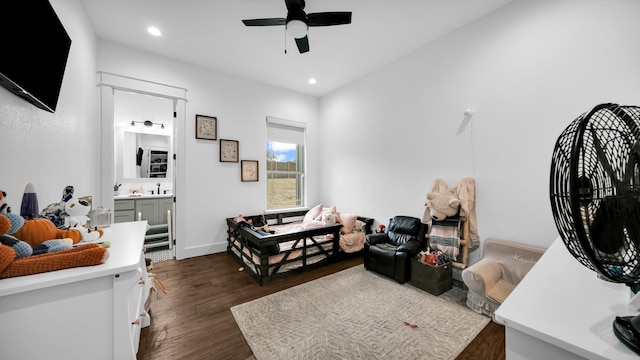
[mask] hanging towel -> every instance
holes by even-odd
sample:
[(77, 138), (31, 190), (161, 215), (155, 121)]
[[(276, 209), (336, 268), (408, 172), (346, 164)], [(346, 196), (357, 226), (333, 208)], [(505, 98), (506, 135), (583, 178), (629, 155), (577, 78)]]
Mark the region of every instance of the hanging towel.
[(475, 206), (475, 180), (471, 177), (465, 177), (459, 181), (453, 189), (451, 189), (461, 202), (461, 206), (460, 215), (467, 217), (469, 224), (469, 249), (472, 250), (479, 247), (480, 241), (477, 226), (477, 222)]

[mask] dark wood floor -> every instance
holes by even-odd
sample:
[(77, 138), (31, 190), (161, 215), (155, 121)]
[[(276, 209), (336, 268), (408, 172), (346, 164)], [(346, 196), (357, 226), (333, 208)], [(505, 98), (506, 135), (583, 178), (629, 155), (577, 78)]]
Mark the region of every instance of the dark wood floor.
[[(231, 359), (246, 360), (254, 358), (231, 314), (230, 307), (363, 263), (361, 258), (354, 258), (291, 277), (278, 280), (261, 287), (247, 274), (238, 270), (239, 266), (226, 252), (177, 261), (173, 260), (155, 264), (152, 272), (161, 280), (168, 290), (168, 294), (152, 293), (151, 308), (152, 325), (142, 330), (137, 360), (212, 359)], [(505, 359), (504, 340), (504, 326), (490, 322), (457, 359)]]

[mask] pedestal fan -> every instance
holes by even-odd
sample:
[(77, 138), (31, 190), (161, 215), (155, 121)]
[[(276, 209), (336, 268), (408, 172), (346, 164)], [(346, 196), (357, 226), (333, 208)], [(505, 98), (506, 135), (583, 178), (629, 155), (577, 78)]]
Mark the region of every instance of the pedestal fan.
[[(583, 265), (595, 271), (608, 280), (628, 285), (634, 294), (640, 289), (640, 108), (635, 106), (623, 106), (609, 103), (599, 105), (575, 119), (561, 134), (557, 140), (553, 153), (550, 178), (550, 196), (553, 214), (558, 231), (569, 252)], [(617, 338), (636, 353), (640, 354), (640, 316), (617, 317), (613, 323), (613, 329)]]

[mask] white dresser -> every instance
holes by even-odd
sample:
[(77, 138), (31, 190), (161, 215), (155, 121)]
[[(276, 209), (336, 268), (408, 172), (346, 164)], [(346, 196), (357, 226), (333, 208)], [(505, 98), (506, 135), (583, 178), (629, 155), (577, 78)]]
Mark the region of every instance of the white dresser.
[(135, 360), (139, 341), (140, 329), (150, 323), (149, 315), (144, 312), (144, 304), (149, 293), (150, 284), (142, 251), (147, 221), (114, 224), (106, 229), (101, 241), (110, 241), (109, 257), (105, 264), (94, 266), (73, 268), (40, 274), (0, 280), (0, 357), (4, 360), (42, 359), (94, 359)]
[(615, 316), (637, 315), (636, 311), (631, 310), (626, 306), (632, 294), (626, 285), (607, 282), (597, 278), (596, 273), (581, 265), (568, 251), (559, 237), (547, 250), (540, 259), (494, 314), (496, 321), (505, 325), (506, 355), (507, 360), (541, 359), (594, 359), (637, 360), (638, 356), (615, 337), (612, 327)]

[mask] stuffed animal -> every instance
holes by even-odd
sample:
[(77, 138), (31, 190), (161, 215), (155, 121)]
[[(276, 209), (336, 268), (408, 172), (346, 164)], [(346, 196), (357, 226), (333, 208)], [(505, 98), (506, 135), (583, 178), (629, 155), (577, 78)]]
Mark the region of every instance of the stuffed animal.
[(429, 192), (427, 195), (427, 199), (425, 205), (429, 210), (429, 213), (432, 220), (441, 221), (448, 217), (458, 214), (460, 206), (460, 200), (451, 193), (449, 192)]
[(81, 200), (76, 197), (71, 197), (65, 204), (65, 211), (68, 216), (64, 218), (66, 228), (83, 227), (89, 221), (89, 217), (87, 215), (90, 210), (90, 205), (88, 202)]
[(25, 242), (7, 234), (14, 227), (24, 225), (24, 221), (12, 221), (8, 215), (9, 214), (0, 213), (0, 244), (11, 247), (14, 250), (16, 258), (20, 258), (52, 252), (67, 250), (72, 248), (73, 242), (71, 239), (58, 239), (48, 240), (34, 247)]
[(325, 210), (321, 213), (320, 218), (320, 222), (321, 220), (324, 226), (328, 226), (335, 225), (337, 221), (337, 214), (329, 210)]
[[(27, 220), (16, 214), (11, 213), (6, 202), (6, 193), (0, 191), (0, 229), (0, 279), (4, 278), (29, 275), (74, 267), (96, 265), (104, 263), (107, 259), (109, 254), (106, 248), (96, 244), (90, 244), (73, 247), (74, 240), (70, 238), (55, 238), (39, 241), (46, 234), (54, 234), (54, 236), (62, 236), (66, 232), (57, 232), (55, 227), (51, 221), (43, 218)], [(33, 246), (18, 237), (9, 235), (7, 233), (21, 234), (23, 229), (28, 226), (33, 226), (32, 232), (26, 231), (37, 239), (38, 244)], [(80, 233), (76, 230), (71, 229), (70, 234), (76, 235)], [(41, 226), (50, 229), (46, 231), (39, 231)], [(49, 223), (42, 221), (35, 220), (44, 220)]]
[(10, 228), (6, 233), (12, 235), (18, 239), (26, 242), (32, 247), (38, 246), (48, 240), (70, 238), (75, 243), (80, 242), (83, 237), (82, 232), (76, 229), (62, 230), (56, 228), (52, 221), (44, 218), (25, 219), (21, 216), (11, 213), (6, 200), (6, 192), (0, 192), (2, 197), (0, 200), (3, 215), (7, 216), (11, 224)]
[(76, 197), (72, 197), (66, 201), (65, 210), (67, 215), (64, 219), (65, 224), (64, 228), (70, 228), (79, 230), (82, 234), (82, 241), (94, 241), (102, 237), (103, 231), (99, 229), (92, 230), (85, 227), (86, 223), (90, 220), (87, 215), (90, 210), (90, 205), (87, 201), (81, 200)]
[(61, 201), (59, 202), (48, 205), (45, 209), (40, 212), (40, 217), (46, 218), (52, 221), (57, 228), (64, 228), (65, 223), (65, 219), (67, 215), (65, 211), (66, 204), (73, 196), (74, 190), (74, 186), (68, 185), (63, 189)]

